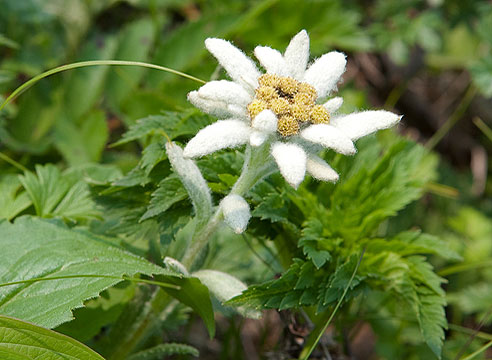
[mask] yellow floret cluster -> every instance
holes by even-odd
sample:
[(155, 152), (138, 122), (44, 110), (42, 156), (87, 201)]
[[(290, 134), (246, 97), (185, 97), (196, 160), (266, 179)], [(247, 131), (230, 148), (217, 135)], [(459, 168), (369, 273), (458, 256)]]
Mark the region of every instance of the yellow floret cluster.
[(255, 98), (248, 106), (249, 115), (252, 119), (262, 111), (268, 109), (272, 110), (278, 117), (277, 131), (284, 137), (291, 136), (299, 133), (302, 123), (324, 124), (329, 123), (330, 116), (327, 110), (321, 105), (316, 105), (317, 94), (315, 88), (306, 83), (300, 82), (290, 77), (283, 77), (272, 74), (264, 74), (258, 78), (259, 86), (255, 91)]

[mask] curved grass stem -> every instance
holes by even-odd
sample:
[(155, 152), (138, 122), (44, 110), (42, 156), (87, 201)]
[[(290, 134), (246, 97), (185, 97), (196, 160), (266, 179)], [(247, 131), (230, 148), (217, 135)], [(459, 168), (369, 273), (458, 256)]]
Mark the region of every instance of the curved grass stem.
[(14, 90), (0, 106), (0, 111), (8, 104), (39, 81), (47, 77), (57, 73), (73, 69), (94, 66), (136, 66), (168, 72), (204, 84), (205, 81), (188, 74), (169, 68), (149, 63), (135, 61), (113, 60), (94, 60), (90, 61), (83, 61), (60, 66), (46, 71), (40, 74), (35, 76)]

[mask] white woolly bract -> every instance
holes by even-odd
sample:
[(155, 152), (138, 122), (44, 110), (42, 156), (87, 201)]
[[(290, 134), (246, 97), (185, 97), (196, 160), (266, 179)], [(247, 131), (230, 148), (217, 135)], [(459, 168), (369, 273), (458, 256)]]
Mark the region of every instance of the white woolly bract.
[(182, 148), (172, 142), (167, 142), (165, 147), (168, 158), (175, 172), (179, 177), (188, 193), (196, 212), (196, 216), (200, 221), (206, 218), (211, 214), (212, 202), (209, 188), (199, 169), (193, 160), (184, 157)]
[(226, 224), (237, 234), (244, 232), (251, 217), (250, 209), (248, 204), (243, 197), (235, 194), (232, 194), (227, 196), (221, 201), (220, 206), (222, 210)]
[[(200, 280), (218, 300), (223, 303), (242, 293), (247, 287), (243, 282), (229, 274), (215, 270), (200, 270), (192, 274)], [(240, 307), (235, 309), (244, 316), (252, 318), (259, 318), (262, 314), (258, 311), (242, 307)]]
[(189, 274), (186, 268), (182, 263), (175, 259), (170, 257), (165, 257), (163, 261), (167, 268), (178, 273), (184, 274), (185, 275), (189, 275)]
[(270, 110), (268, 109), (261, 112), (253, 119), (252, 124), (252, 128), (269, 133), (274, 133), (277, 129), (278, 120), (276, 115)]
[(275, 160), (283, 177), (292, 187), (297, 188), (304, 178), (306, 170), (306, 154), (302, 147), (293, 143), (275, 142), (272, 147), (271, 153)]
[(341, 97), (335, 97), (325, 102), (323, 105), (327, 111), (331, 114), (335, 112), (342, 106), (343, 102), (343, 98)]
[(209, 125), (200, 131), (189, 141), (184, 150), (184, 156), (191, 158), (200, 157), (211, 153), (221, 149), (235, 147), (247, 143), (251, 132), (250, 126), (241, 120), (233, 119), (221, 120)]
[(258, 86), (257, 78), (261, 75), (253, 61), (249, 58), (240, 50), (227, 41), (222, 39), (212, 38), (205, 39), (205, 44), (208, 50), (216, 57), (218, 61), (227, 72), (232, 79), (241, 85), (245, 86), (252, 91)]
[(315, 155), (308, 155), (307, 164), (306, 168), (309, 174), (315, 178), (322, 181), (327, 181), (334, 182), (338, 181), (339, 177), (336, 171), (332, 168), (322, 159)]
[(330, 148), (340, 153), (347, 155), (351, 155), (355, 153), (356, 149), (353, 143), (350, 138), (346, 136), (344, 132), (341, 131), (335, 127), (327, 124), (316, 124), (310, 126), (303, 130), (300, 134), (302, 138), (311, 142), (319, 144), (325, 147)]
[(288, 76), (286, 63), (281, 53), (280, 52), (269, 47), (261, 46), (257, 46), (254, 51), (255, 56), (259, 61), (262, 66), (266, 69), (267, 73), (276, 74), (280, 76)]
[(307, 70), (304, 76), (304, 81), (313, 86), (316, 90), (319, 98), (323, 98), (329, 93), (337, 88), (337, 84), (345, 70), (346, 58), (344, 54), (339, 52), (333, 51), (322, 56), (313, 63)]
[(228, 104), (234, 104), (242, 106), (248, 105), (252, 100), (252, 96), (241, 86), (231, 81), (223, 80), (209, 82), (202, 86), (198, 91), (199, 96), (205, 99), (209, 99), (215, 101), (224, 102)]
[(375, 111), (367, 111), (345, 115), (343, 116), (335, 117), (331, 120), (331, 124), (339, 129), (353, 140), (354, 140), (372, 133), (378, 130), (389, 128), (399, 122), (402, 117), (390, 112), (382, 110), (377, 110)]
[(268, 134), (264, 132), (256, 130), (254, 130), (251, 132), (250, 139), (250, 145), (254, 147), (257, 147), (262, 145), (268, 138)]
[(309, 37), (306, 31), (307, 30), (303, 30), (293, 37), (288, 46), (284, 54), (284, 58), (289, 72), (291, 76), (297, 80), (302, 81), (308, 62), (309, 58)]
[(188, 94), (188, 100), (194, 105), (204, 112), (221, 118), (230, 117), (236, 117), (245, 118), (248, 116), (247, 111), (245, 106), (236, 105), (235, 103), (228, 103), (224, 101), (213, 100), (209, 98), (202, 97), (198, 91), (193, 91)]

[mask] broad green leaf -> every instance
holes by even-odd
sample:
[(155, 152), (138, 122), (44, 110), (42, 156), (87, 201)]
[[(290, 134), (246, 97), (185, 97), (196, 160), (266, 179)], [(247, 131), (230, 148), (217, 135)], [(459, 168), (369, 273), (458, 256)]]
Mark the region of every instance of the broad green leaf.
[[(95, 66), (75, 70), (70, 73), (70, 78), (66, 83), (64, 89), (64, 103), (67, 114), (72, 121), (78, 121), (86, 112), (90, 110), (95, 103), (100, 100), (106, 77), (109, 70), (109, 66)], [(117, 45), (117, 38), (110, 36), (94, 36), (88, 41), (85, 44), (78, 61), (91, 60), (106, 60), (113, 59)]]
[[(73, 312), (74, 320), (62, 324), (53, 330), (64, 334), (82, 342), (86, 342), (100, 333), (102, 328), (114, 323), (124, 310), (126, 304), (134, 297), (137, 284), (128, 284), (128, 286), (118, 286), (111, 287), (102, 292), (99, 297), (89, 300), (84, 303), (84, 307), (75, 309)], [(120, 284), (126, 285), (124, 282)]]
[(208, 288), (196, 277), (183, 277), (179, 278), (175, 276), (161, 275), (156, 275), (156, 279), (167, 283), (171, 283), (179, 286), (179, 290), (168, 288), (162, 288), (166, 292), (177, 299), (184, 304), (192, 308), (203, 320), (208, 331), (210, 338), (213, 338), (215, 331), (215, 323), (213, 309)]
[(21, 184), (16, 175), (6, 175), (0, 178), (0, 219), (5, 219), (10, 220), (31, 205), (31, 200), (26, 192), (20, 190)]
[[(174, 69), (183, 70), (191, 65), (200, 61), (201, 55), (205, 53), (204, 41), (208, 37), (217, 37), (230, 30), (237, 21), (235, 16), (230, 13), (220, 15), (215, 12), (212, 16), (203, 17), (197, 21), (187, 23), (179, 28), (166, 38), (164, 38), (157, 48), (152, 63), (161, 64)], [(154, 74), (149, 78), (149, 82), (154, 86), (158, 85), (162, 80), (169, 79), (169, 74), (159, 73), (161, 74)]]
[[(155, 31), (153, 22), (148, 18), (133, 22), (124, 27), (119, 35), (119, 44), (114, 59), (118, 59), (130, 61), (147, 61), (148, 54), (153, 44)], [(140, 67), (113, 67), (108, 74), (106, 90), (110, 103), (117, 108), (124, 99), (137, 87), (139, 82), (144, 74), (145, 69)]]
[(105, 360), (98, 354), (85, 345), (69, 337), (33, 324), (13, 318), (0, 315), (0, 358), (4, 360), (24, 360), (29, 359), (62, 360), (72, 359), (83, 360)]
[(153, 194), (147, 210), (140, 220), (144, 220), (163, 213), (169, 209), (174, 204), (187, 198), (188, 194), (177, 176), (171, 175), (160, 182), (157, 189)]
[(62, 173), (52, 163), (44, 166), (36, 165), (36, 174), (29, 172), (20, 177), (20, 181), (26, 190), (34, 206), (37, 215), (41, 217), (46, 217), (61, 216), (72, 220), (76, 220), (95, 217), (99, 215), (91, 198), (87, 184), (75, 176), (71, 176), (69, 171)]
[[(107, 239), (103, 239), (82, 230), (70, 229), (60, 223), (32, 217), (20, 217), (12, 224), (6, 222), (0, 223), (0, 246), (3, 250), (0, 256), (0, 284), (37, 279), (47, 279), (54, 277), (71, 276), (75, 278), (30, 282), (0, 287), (0, 313), (19, 318), (50, 328), (73, 319), (71, 310), (83, 306), (83, 301), (97, 296), (101, 291), (122, 281), (123, 274), (132, 276), (138, 273), (149, 275), (156, 274), (167, 274), (168, 279), (175, 276), (168, 271), (132, 254), (124, 251), (114, 245)], [(77, 275), (97, 276), (81, 278)], [(98, 277), (99, 275), (111, 277)]]

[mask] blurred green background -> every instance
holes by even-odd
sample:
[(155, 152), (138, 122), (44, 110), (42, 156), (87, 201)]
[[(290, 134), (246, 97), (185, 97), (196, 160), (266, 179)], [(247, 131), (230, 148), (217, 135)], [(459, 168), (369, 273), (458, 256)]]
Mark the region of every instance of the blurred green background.
[[(468, 353), (492, 339), (492, 183), (490, 175), (492, 148), (492, 7), (491, 1), (429, 0), (353, 0), (260, 1), (238, 0), (186, 1), (172, 0), (2, 0), (0, 16), (0, 93), (4, 100), (16, 87), (37, 74), (60, 65), (83, 60), (110, 59), (144, 61), (180, 70), (206, 80), (223, 75), (212, 56), (206, 52), (203, 41), (209, 36), (230, 39), (250, 56), (256, 45), (268, 45), (283, 51), (291, 37), (304, 28), (310, 34), (312, 58), (336, 48), (348, 54), (348, 67), (339, 93), (345, 100), (342, 112), (368, 108), (383, 108), (405, 115), (398, 131), (440, 153), (439, 180), (428, 187), (429, 194), (405, 210), (395, 220), (419, 227), (451, 242), (464, 258), (461, 268), (445, 267), (449, 299), (448, 318), (451, 324), (445, 345), (444, 356), (451, 359), (463, 349)], [(139, 118), (169, 110), (187, 109), (186, 92), (199, 87), (198, 83), (170, 74), (138, 67), (115, 67), (101, 66), (70, 71), (44, 79), (4, 109), (0, 117), (0, 151), (29, 169), (40, 163), (56, 163), (63, 168), (93, 163), (114, 164), (125, 173), (136, 165), (141, 155), (138, 143), (113, 149), (108, 146)], [(380, 331), (377, 353), (388, 358), (418, 356), (418, 352), (405, 353), (394, 341), (396, 335), (408, 342), (415, 335), (404, 328)], [(20, 184), (12, 185), (12, 176), (19, 170), (0, 159), (0, 190), (18, 191)], [(230, 326), (232, 333), (219, 341), (233, 341), (242, 324), (232, 322)], [(476, 358), (487, 358), (486, 351)]]

